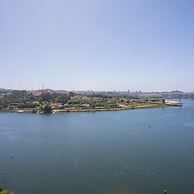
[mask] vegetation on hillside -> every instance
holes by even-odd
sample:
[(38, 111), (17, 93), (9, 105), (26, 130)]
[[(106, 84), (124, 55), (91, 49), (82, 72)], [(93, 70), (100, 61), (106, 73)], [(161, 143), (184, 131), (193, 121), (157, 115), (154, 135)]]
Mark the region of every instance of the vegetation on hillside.
[(39, 110), (43, 112), (50, 112), (50, 107), (45, 104), (47, 104), (52, 102), (55, 103), (60, 103), (65, 104), (70, 98), (70, 96), (66, 94), (51, 93), (47, 93), (43, 92), (39, 94), (41, 95), (35, 95), (32, 93), (24, 90), (20, 91), (18, 90), (14, 90), (12, 91), (4, 92), (0, 92), (0, 110), (6, 109), (10, 110), (15, 109), (30, 109)]

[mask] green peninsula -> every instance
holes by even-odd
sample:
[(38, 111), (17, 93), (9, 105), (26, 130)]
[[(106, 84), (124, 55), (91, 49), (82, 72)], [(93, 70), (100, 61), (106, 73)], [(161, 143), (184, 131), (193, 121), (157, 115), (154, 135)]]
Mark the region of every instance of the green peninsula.
[(167, 101), (163, 96), (157, 95), (140, 95), (142, 96), (135, 95), (131, 95), (121, 94), (114, 92), (103, 92), (99, 93), (91, 92), (70, 92), (64, 91), (42, 90), (29, 91), (23, 90), (8, 90), (0, 92), (0, 111), (9, 112), (20, 112), (43, 113), (70, 112), (83, 112), (106, 111), (113, 111), (133, 109), (150, 108), (157, 108), (171, 106), (182, 106), (182, 103), (178, 101)]

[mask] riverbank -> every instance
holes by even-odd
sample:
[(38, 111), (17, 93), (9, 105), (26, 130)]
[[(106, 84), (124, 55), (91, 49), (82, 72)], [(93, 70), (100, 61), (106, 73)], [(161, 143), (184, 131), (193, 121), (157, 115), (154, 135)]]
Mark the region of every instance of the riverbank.
[[(161, 103), (132, 103), (127, 105), (123, 105), (121, 104), (117, 107), (103, 107), (85, 108), (74, 107), (66, 108), (54, 108), (52, 109), (52, 113), (69, 112), (89, 112), (106, 111), (113, 111), (130, 110), (138, 109), (151, 108), (157, 108), (174, 107), (179, 107), (183, 105), (176, 101), (167, 101), (169, 102)], [(18, 109), (16, 108), (14, 109), (4, 109), (0, 111), (3, 112), (9, 112), (26, 113), (38, 113), (40, 112), (35, 112), (34, 109), (26, 108), (22, 109)]]
[(130, 110), (139, 109), (156, 108), (163, 108), (172, 106), (175, 107), (173, 106), (177, 107), (181, 107), (180, 106), (178, 103), (172, 102), (174, 103), (167, 103), (155, 104), (151, 104), (135, 105), (131, 105), (119, 107), (111, 108), (100, 108), (84, 109), (73, 108), (63, 109), (55, 109), (54, 108), (53, 113), (64, 112), (89, 112), (106, 111), (113, 111)]

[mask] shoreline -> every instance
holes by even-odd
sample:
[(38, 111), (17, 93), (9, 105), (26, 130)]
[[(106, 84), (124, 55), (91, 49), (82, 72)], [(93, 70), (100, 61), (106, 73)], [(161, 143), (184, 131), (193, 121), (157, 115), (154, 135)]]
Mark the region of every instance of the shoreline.
[[(114, 111), (131, 110), (140, 109), (157, 108), (174, 107), (181, 107), (184, 105), (174, 101), (170, 101), (172, 102), (168, 102), (159, 104), (158, 103), (154, 104), (150, 104), (134, 105), (123, 106), (110, 108), (104, 108), (106, 107), (98, 108), (87, 108), (89, 109), (70, 108), (58, 109), (54, 108), (50, 114), (65, 112), (92, 112), (109, 111)], [(34, 113), (33, 110), (34, 109), (10, 109), (12, 110), (6, 109), (2, 109), (4, 110), (0, 110), (0, 112), (21, 113)], [(47, 113), (42, 113), (36, 112), (36, 114), (45, 114)]]

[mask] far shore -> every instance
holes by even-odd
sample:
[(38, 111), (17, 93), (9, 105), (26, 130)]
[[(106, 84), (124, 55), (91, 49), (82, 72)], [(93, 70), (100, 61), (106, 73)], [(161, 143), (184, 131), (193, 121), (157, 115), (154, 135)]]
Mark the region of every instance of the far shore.
[[(153, 108), (157, 108), (174, 107), (179, 107), (183, 105), (175, 101), (169, 101), (165, 103), (156, 103), (136, 105), (120, 106), (122, 107), (106, 108), (102, 107), (90, 108), (85, 109), (81, 108), (70, 108), (58, 109), (54, 108), (52, 111), (52, 113), (69, 112), (89, 112), (106, 111), (114, 111), (129, 110), (140, 109)], [(10, 109), (4, 109), (0, 111), (1, 112), (9, 112), (26, 113), (33, 113), (33, 109), (27, 108), (29, 109), (14, 109), (8, 110)]]

